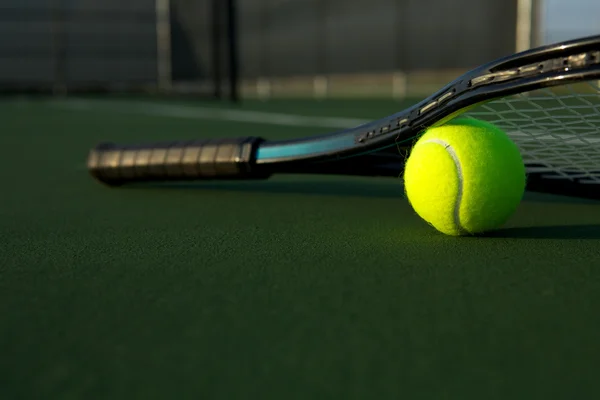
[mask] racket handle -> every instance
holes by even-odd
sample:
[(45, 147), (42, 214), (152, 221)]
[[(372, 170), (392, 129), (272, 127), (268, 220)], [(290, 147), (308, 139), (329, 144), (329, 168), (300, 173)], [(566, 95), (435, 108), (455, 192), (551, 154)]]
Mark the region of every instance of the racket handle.
[(195, 141), (177, 141), (144, 145), (132, 145), (126, 146), (109, 143), (101, 143), (91, 150), (88, 156), (87, 164), (89, 172), (98, 180), (110, 186), (116, 186), (128, 183), (158, 181), (202, 180), (223, 179), (265, 179), (270, 176), (256, 167), (255, 160), (256, 149), (263, 139), (255, 137), (243, 137), (241, 138), (197, 140)]

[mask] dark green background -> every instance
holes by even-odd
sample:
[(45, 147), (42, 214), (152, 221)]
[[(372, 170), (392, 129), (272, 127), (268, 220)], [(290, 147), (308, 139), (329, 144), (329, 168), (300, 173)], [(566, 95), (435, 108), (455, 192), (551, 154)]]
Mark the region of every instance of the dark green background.
[[(402, 195), (401, 180), (298, 176), (277, 178), (264, 182), (111, 189), (92, 181), (84, 167), (88, 149), (101, 140), (141, 141), (226, 135), (259, 135), (269, 138), (299, 136), (328, 130), (150, 116), (106, 109), (65, 110), (43, 101), (4, 101), (0, 103), (1, 132), (0, 261), (0, 399), (106, 398), (299, 399), (564, 399), (596, 397), (600, 356), (600, 203), (530, 193), (505, 228), (486, 238), (456, 238), (440, 235), (416, 217)], [(303, 114), (371, 118), (388, 114), (401, 106), (392, 102), (291, 102), (245, 104), (244, 108)]]

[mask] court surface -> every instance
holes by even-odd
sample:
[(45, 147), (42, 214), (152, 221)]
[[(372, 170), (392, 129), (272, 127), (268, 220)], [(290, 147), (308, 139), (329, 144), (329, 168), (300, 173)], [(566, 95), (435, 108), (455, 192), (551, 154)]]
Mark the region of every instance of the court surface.
[(338, 177), (284, 176), (262, 182), (197, 184), (111, 189), (94, 181), (84, 169), (88, 149), (100, 141), (130, 142), (227, 136), (293, 137), (321, 133), (400, 111), (406, 104), (388, 101), (311, 101), (251, 102), (235, 107), (206, 103), (84, 100), (73, 101), (3, 100), (0, 104), (1, 181), (0, 220), (0, 398), (106, 398), (309, 399), (473, 399), (596, 398), (600, 340), (600, 202), (529, 193), (504, 229), (482, 238), (452, 238), (436, 233), (413, 213), (404, 197), (401, 180)]

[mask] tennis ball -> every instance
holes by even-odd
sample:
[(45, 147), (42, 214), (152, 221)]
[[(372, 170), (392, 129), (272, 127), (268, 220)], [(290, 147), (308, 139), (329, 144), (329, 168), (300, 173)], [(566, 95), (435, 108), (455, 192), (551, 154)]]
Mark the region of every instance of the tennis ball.
[(504, 224), (514, 212), (522, 199), (525, 190), (526, 178), (525, 168), (519, 149), (503, 131), (490, 123), (474, 119), (462, 118), (451, 121), (444, 125), (428, 129), (418, 140), (414, 146), (405, 165), (404, 180), (406, 194), (412, 207), (418, 215), (442, 233), (455, 236), (478, 234), (493, 230)]

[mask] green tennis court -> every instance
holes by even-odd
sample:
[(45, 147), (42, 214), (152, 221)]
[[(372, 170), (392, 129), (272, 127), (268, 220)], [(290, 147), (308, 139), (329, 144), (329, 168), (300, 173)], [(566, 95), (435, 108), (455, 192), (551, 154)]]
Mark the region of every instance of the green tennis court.
[(600, 203), (589, 200), (529, 193), (505, 228), (484, 238), (452, 238), (439, 234), (415, 216), (404, 197), (400, 179), (293, 176), (277, 176), (267, 181), (248, 183), (227, 182), (110, 189), (91, 179), (84, 166), (88, 149), (101, 140), (132, 142), (243, 135), (284, 138), (331, 131), (333, 127), (387, 115), (405, 106), (399, 102), (356, 100), (246, 102), (237, 106), (208, 102), (163, 102), (126, 98), (112, 100), (90, 98), (63, 100), (5, 100), (0, 103), (2, 163), (0, 297), (0, 398), (126, 398), (295, 399), (319, 398), (344, 399), (475, 399), (592, 398), (597, 396), (597, 366), (600, 355)]

